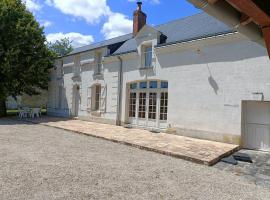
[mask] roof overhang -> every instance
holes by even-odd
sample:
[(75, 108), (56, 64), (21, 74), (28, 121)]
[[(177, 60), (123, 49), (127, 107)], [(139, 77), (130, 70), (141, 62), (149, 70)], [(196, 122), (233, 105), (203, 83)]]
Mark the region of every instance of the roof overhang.
[(270, 1), (254, 0), (187, 0), (191, 3), (200, 9), (222, 21), (229, 26), (235, 28), (239, 32), (248, 37), (253, 41), (261, 45), (266, 47), (270, 57)]

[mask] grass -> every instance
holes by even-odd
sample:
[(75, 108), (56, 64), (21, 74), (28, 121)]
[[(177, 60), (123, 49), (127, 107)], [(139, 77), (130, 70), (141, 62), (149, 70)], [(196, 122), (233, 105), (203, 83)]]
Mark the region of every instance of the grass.
[[(17, 116), (18, 114), (18, 110), (14, 109), (16, 110), (7, 110), (7, 115), (10, 116)], [(42, 115), (46, 115), (46, 111), (47, 113), (46, 109), (42, 109), (42, 111), (41, 109)]]

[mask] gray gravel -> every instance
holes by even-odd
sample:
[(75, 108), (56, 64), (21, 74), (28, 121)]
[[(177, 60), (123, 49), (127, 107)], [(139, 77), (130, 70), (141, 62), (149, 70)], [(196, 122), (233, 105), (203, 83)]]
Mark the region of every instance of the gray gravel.
[(140, 199), (215, 199), (248, 199), (252, 200), (259, 199), (270, 199), (270, 189), (255, 185), (247, 180), (228, 172), (211, 167), (199, 165), (174, 158), (99, 139), (73, 133), (53, 128), (37, 125), (25, 124), (9, 120), (0, 120), (0, 200), (17, 199), (42, 199), (46, 200), (55, 199)]

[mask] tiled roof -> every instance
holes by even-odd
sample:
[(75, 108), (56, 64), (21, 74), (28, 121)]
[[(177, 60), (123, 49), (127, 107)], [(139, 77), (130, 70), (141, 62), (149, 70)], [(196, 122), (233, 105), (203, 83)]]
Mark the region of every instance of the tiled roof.
[[(205, 37), (224, 33), (233, 32), (233, 30), (223, 23), (211, 16), (205, 13), (201, 13), (181, 19), (172, 21), (161, 25), (155, 26), (154, 28), (162, 33), (162, 34), (167, 36), (166, 43), (162, 44), (163, 45), (180, 42), (183, 41), (187, 41), (193, 39), (197, 39)], [(74, 54), (91, 50), (98, 48), (107, 46), (112, 45), (118, 43), (124, 42), (122, 46), (116, 51), (111, 55), (117, 55), (137, 51), (137, 45), (135, 40), (132, 36), (132, 34), (129, 34), (114, 38), (97, 43), (78, 48), (74, 49), (70, 54)]]
[[(162, 44), (163, 45), (180, 42), (181, 41), (185, 41), (193, 39), (197, 39), (202, 38), (208, 36), (215, 35), (223, 33), (233, 32), (233, 30), (223, 23), (209, 15), (205, 13), (200, 13), (195, 15), (181, 19), (172, 21), (165, 24), (160, 25), (153, 27), (159, 31), (163, 34), (167, 36), (166, 43)], [(122, 45), (114, 54), (115, 55), (121, 54), (132, 51), (136, 50), (137, 46), (134, 38), (131, 38)]]
[(127, 34), (122, 36), (121, 36), (107, 40), (100, 42), (96, 43), (81, 47), (74, 49), (69, 55), (75, 54), (91, 50), (107, 46), (112, 45), (118, 43), (124, 42), (132, 38), (133, 35), (131, 34)]

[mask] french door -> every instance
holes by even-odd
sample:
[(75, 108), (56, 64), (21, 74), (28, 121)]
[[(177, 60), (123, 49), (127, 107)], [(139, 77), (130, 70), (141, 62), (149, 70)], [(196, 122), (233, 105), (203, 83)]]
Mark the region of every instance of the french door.
[(166, 129), (167, 125), (168, 97), (168, 92), (166, 91), (153, 90), (149, 91), (145, 90), (138, 90), (134, 91), (130, 91), (129, 98), (129, 123), (135, 126), (153, 128)]

